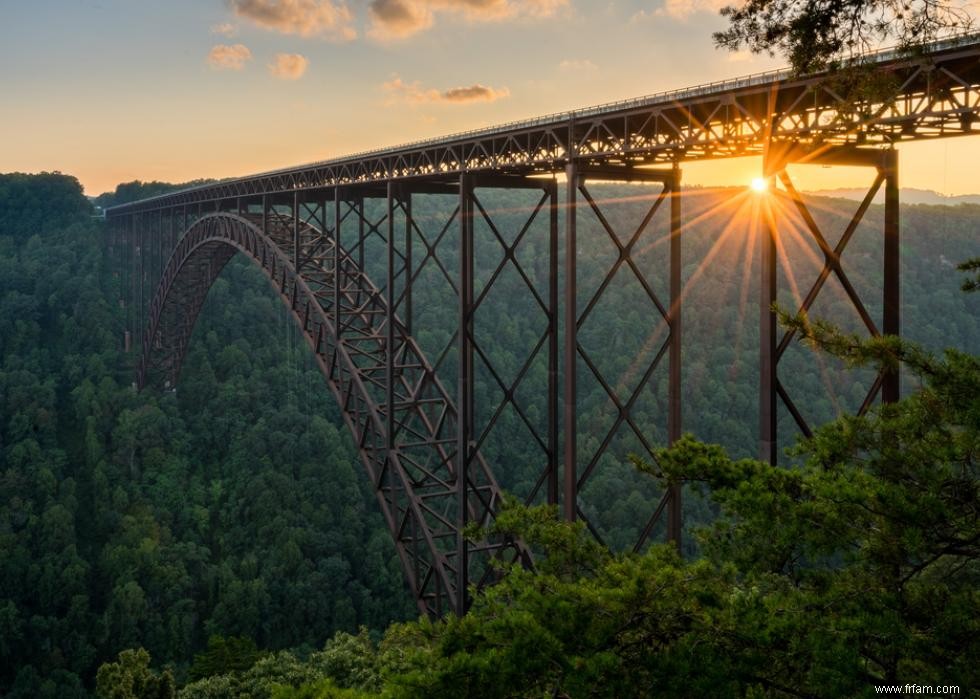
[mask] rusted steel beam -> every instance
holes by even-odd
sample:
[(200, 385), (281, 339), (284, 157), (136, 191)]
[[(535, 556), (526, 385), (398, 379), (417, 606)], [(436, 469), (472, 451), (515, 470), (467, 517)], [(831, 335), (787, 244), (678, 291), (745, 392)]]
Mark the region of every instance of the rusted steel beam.
[(217, 211), (221, 202), (238, 197), (297, 191), (313, 193), (340, 185), (363, 185), (366, 196), (385, 197), (384, 183), (393, 178), (426, 186), (450, 186), (460, 173), (500, 175), (561, 172), (571, 158), (583, 166), (627, 165), (639, 166), (766, 153), (771, 143), (792, 142), (811, 150), (826, 146), (890, 146), (899, 142), (976, 134), (980, 114), (980, 42), (975, 35), (957, 42), (940, 43), (916, 57), (887, 52), (868, 60), (893, 88), (872, 98), (848, 97), (834, 75), (824, 74), (796, 77), (782, 71), (604, 105), (396, 147), (211, 184), (107, 209), (110, 218), (126, 211), (153, 209), (185, 203), (210, 202)]
[[(770, 149), (764, 164), (764, 170), (772, 182), (779, 182), (784, 189), (771, 188), (771, 195), (787, 200), (795, 208), (807, 231), (825, 257), (823, 267), (796, 311), (801, 314), (809, 312), (831, 275), (835, 277), (870, 336), (900, 335), (900, 276), (898, 163), (897, 152), (892, 149), (856, 149), (852, 147), (823, 147), (816, 151), (803, 147), (790, 146)], [(778, 460), (777, 419), (780, 403), (784, 406), (802, 434), (810, 437), (812, 430), (788, 389), (779, 379), (778, 364), (795, 335), (792, 329), (778, 338), (775, 313), (771, 308), (777, 297), (777, 248), (780, 234), (776, 208), (766, 201), (770, 214), (764, 217), (766, 231), (760, 235), (762, 267), (760, 277), (760, 379), (759, 384), (760, 458), (775, 464)], [(857, 165), (875, 169), (876, 175), (863, 200), (849, 220), (835, 247), (829, 244), (787, 171), (789, 165)], [(885, 188), (885, 200), (882, 243), (883, 265), (882, 314), (880, 327), (871, 316), (844, 269), (841, 258), (882, 184)], [(900, 398), (899, 372), (883, 371), (876, 377), (858, 411), (861, 415), (872, 406), (879, 393), (883, 402), (895, 402)]]

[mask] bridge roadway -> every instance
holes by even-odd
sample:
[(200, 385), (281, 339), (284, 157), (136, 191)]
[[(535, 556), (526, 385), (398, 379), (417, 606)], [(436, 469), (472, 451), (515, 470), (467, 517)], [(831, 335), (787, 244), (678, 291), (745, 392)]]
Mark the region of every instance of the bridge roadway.
[[(825, 259), (800, 308), (809, 311), (830, 277), (837, 279), (870, 335), (900, 332), (897, 142), (973, 134), (980, 112), (980, 38), (965, 36), (931, 45), (916, 56), (884, 51), (864, 58), (875, 77), (874, 89), (850, 97), (845, 77), (821, 74), (799, 77), (773, 72), (620, 102), (195, 187), (107, 209), (107, 245), (117, 263), (128, 313), (127, 350), (134, 335), (139, 352), (138, 385), (174, 386), (206, 292), (232, 255), (241, 252), (263, 270), (301, 329), (353, 433), (419, 608), (429, 615), (466, 611), (470, 586), (492, 582), (494, 558), (529, 564), (531, 556), (522, 543), (499, 536), (473, 542), (463, 533), (468, 524), (489, 524), (500, 507), (501, 490), (480, 451), (505, 408), (515, 413), (529, 432), (528, 457), (541, 462), (536, 482), (521, 498), (558, 504), (567, 519), (583, 519), (598, 539), (603, 535), (582, 509), (582, 490), (625, 429), (652, 458), (651, 425), (638, 423), (635, 413), (638, 398), (662, 364), (668, 365), (667, 398), (658, 427), (670, 442), (681, 435), (681, 162), (760, 154), (775, 195), (795, 210)], [(619, 270), (631, 278), (656, 311), (650, 325), (664, 328), (662, 345), (638, 369), (640, 379), (625, 398), (582, 342), (578, 333)], [(778, 414), (806, 435), (811, 429), (779, 375), (779, 362), (794, 335), (778, 332), (772, 307), (777, 295), (780, 220), (773, 219), (760, 240), (759, 357), (759, 456), (776, 462)], [(508, 265), (522, 277), (544, 332), (513, 380), (492, 363), (474, 323), (475, 313)], [(835, 245), (831, 245), (794, 186), (786, 168), (793, 163), (862, 165), (874, 172), (874, 183)], [(883, 191), (881, 322), (870, 315), (840, 262), (847, 245), (881, 187)], [(425, 265), (438, 268), (451, 287), (457, 309), (455, 334), (439, 357), (426, 357), (414, 339), (420, 319), (411, 293)], [(615, 231), (588, 185), (598, 181), (648, 182), (660, 187), (638, 230)], [(615, 263), (592, 294), (579, 293), (579, 212), (593, 211), (614, 250)], [(637, 242), (659, 210), (666, 212), (670, 249), (662, 272), (669, 298), (659, 297), (638, 267)], [(607, 394), (616, 416), (596, 447), (586, 448), (578, 433), (577, 392), (585, 375)], [(680, 543), (682, 494), (675, 487), (660, 494), (638, 527), (637, 550), (658, 534)], [(518, 235), (509, 241), (479, 192), (494, 189), (518, 190), (533, 195)], [(474, 283), (474, 229), (478, 222), (494, 233), (503, 260), (477, 292)], [(547, 361), (546, 426), (532, 424), (522, 384), (533, 361)], [(545, 289), (538, 288), (517, 252), (542, 222), (548, 261)], [(413, 213), (413, 204), (428, 196), (450, 196), (455, 209), (434, 232)], [(899, 376), (880, 374), (860, 409), (899, 398)], [(484, 363), (499, 389), (499, 399), (475, 395), (474, 360)], [(458, 359), (453, 396), (441, 380), (450, 349)], [(450, 262), (440, 242), (451, 227), (459, 231)], [(559, 255), (559, 209), (564, 213), (564, 255)], [(490, 420), (477, 421), (476, 404), (490, 411)], [(384, 267), (378, 280), (369, 277), (370, 265)], [(565, 175), (562, 199), (557, 174)]]
[(786, 71), (775, 71), (571, 111), (219, 182), (111, 209), (110, 215), (159, 207), (213, 202), (238, 197), (397, 179), (453, 177), (463, 172), (548, 173), (562, 170), (568, 161), (591, 165), (643, 165), (766, 153), (770, 141), (798, 142), (810, 145), (890, 145), (899, 142), (973, 133), (978, 111), (980, 38), (972, 35), (939, 43), (923, 57), (907, 57), (888, 50), (867, 59), (893, 81), (871, 99), (847, 99), (840, 82), (823, 74), (794, 78)]

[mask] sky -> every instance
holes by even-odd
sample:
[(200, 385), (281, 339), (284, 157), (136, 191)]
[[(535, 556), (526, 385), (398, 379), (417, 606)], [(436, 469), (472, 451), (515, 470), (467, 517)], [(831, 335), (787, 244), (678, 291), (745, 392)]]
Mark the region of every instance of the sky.
[[(172, 181), (239, 176), (460, 131), (779, 68), (780, 59), (715, 49), (710, 35), (725, 25), (718, 12), (723, 0), (87, 0), (0, 0), (0, 172), (59, 171), (77, 176), (90, 196), (135, 179)], [(980, 137), (901, 146), (901, 185), (953, 194), (980, 193)], [(684, 180), (691, 185), (742, 185), (760, 173), (758, 158), (684, 165)], [(869, 185), (870, 174), (856, 169), (808, 167), (798, 183), (805, 190)]]

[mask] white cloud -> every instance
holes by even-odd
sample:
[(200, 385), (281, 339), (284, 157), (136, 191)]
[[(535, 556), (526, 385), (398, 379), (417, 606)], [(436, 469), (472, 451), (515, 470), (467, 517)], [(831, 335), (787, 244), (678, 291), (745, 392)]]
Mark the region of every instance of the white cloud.
[(369, 9), (371, 24), (369, 34), (374, 38), (383, 40), (406, 37), (429, 28), (433, 25), (437, 14), (456, 14), (471, 22), (497, 21), (529, 17), (549, 17), (568, 4), (568, 0), (370, 0)]
[(227, 0), (236, 15), (266, 29), (285, 34), (294, 34), (304, 37), (322, 36), (336, 39), (349, 40), (356, 37), (356, 31), (350, 26), (353, 17), (345, 3), (335, 3), (331, 0)]
[(664, 0), (663, 5), (652, 11), (640, 11), (631, 16), (630, 23), (639, 23), (656, 18), (669, 17), (681, 21), (685, 21), (692, 15), (699, 13), (716, 13), (726, 6), (732, 4), (732, 0)]
[(275, 56), (274, 61), (268, 65), (268, 69), (271, 75), (284, 80), (297, 80), (304, 74), (309, 64), (308, 59), (300, 54), (292, 54), (280, 53)]
[(457, 103), (478, 102), (492, 102), (509, 96), (509, 91), (507, 88), (497, 89), (479, 84), (474, 84), (469, 86), (451, 88), (441, 93), (440, 98), (444, 101)]
[(251, 59), (252, 55), (250, 50), (242, 44), (228, 45), (219, 44), (213, 47), (208, 55), (208, 61), (212, 68), (220, 70), (242, 70), (246, 62)]
[(230, 23), (222, 23), (213, 25), (210, 29), (210, 33), (220, 35), (227, 37), (231, 37), (237, 35), (238, 29), (236, 26)]
[(565, 59), (560, 62), (558, 66), (560, 71), (581, 74), (590, 74), (598, 71), (598, 66), (590, 60), (586, 59)]
[(478, 83), (473, 85), (456, 87), (441, 91), (433, 88), (423, 88), (418, 81), (406, 83), (395, 75), (390, 81), (383, 83), (382, 88), (389, 96), (389, 103), (401, 102), (410, 104), (433, 103), (445, 103), (460, 104), (476, 102), (491, 102), (508, 97), (510, 93), (507, 88), (493, 88)]

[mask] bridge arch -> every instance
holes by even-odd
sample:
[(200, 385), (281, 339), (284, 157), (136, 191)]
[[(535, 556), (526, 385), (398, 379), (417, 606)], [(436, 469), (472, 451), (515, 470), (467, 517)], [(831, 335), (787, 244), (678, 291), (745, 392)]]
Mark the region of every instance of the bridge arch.
[[(466, 522), (488, 523), (500, 505), (500, 489), (486, 463), (478, 456), (466, 478), (457, 478), (458, 458), (454, 447), (457, 425), (456, 409), (431, 366), (396, 315), (388, 312), (384, 296), (330, 233), (269, 210), (263, 215), (211, 212), (191, 224), (172, 251), (151, 302), (137, 375), (138, 387), (176, 385), (193, 329), (210, 288), (232, 256), (241, 252), (262, 270), (302, 331), (353, 436), (397, 550), (407, 582), (421, 612), (434, 616), (465, 611), (468, 583), (484, 584), (493, 577), (491, 559), (497, 555), (529, 562), (529, 554), (520, 542), (496, 541), (464, 546), (463, 529)], [(461, 516), (459, 502), (465, 502), (465, 516)]]

